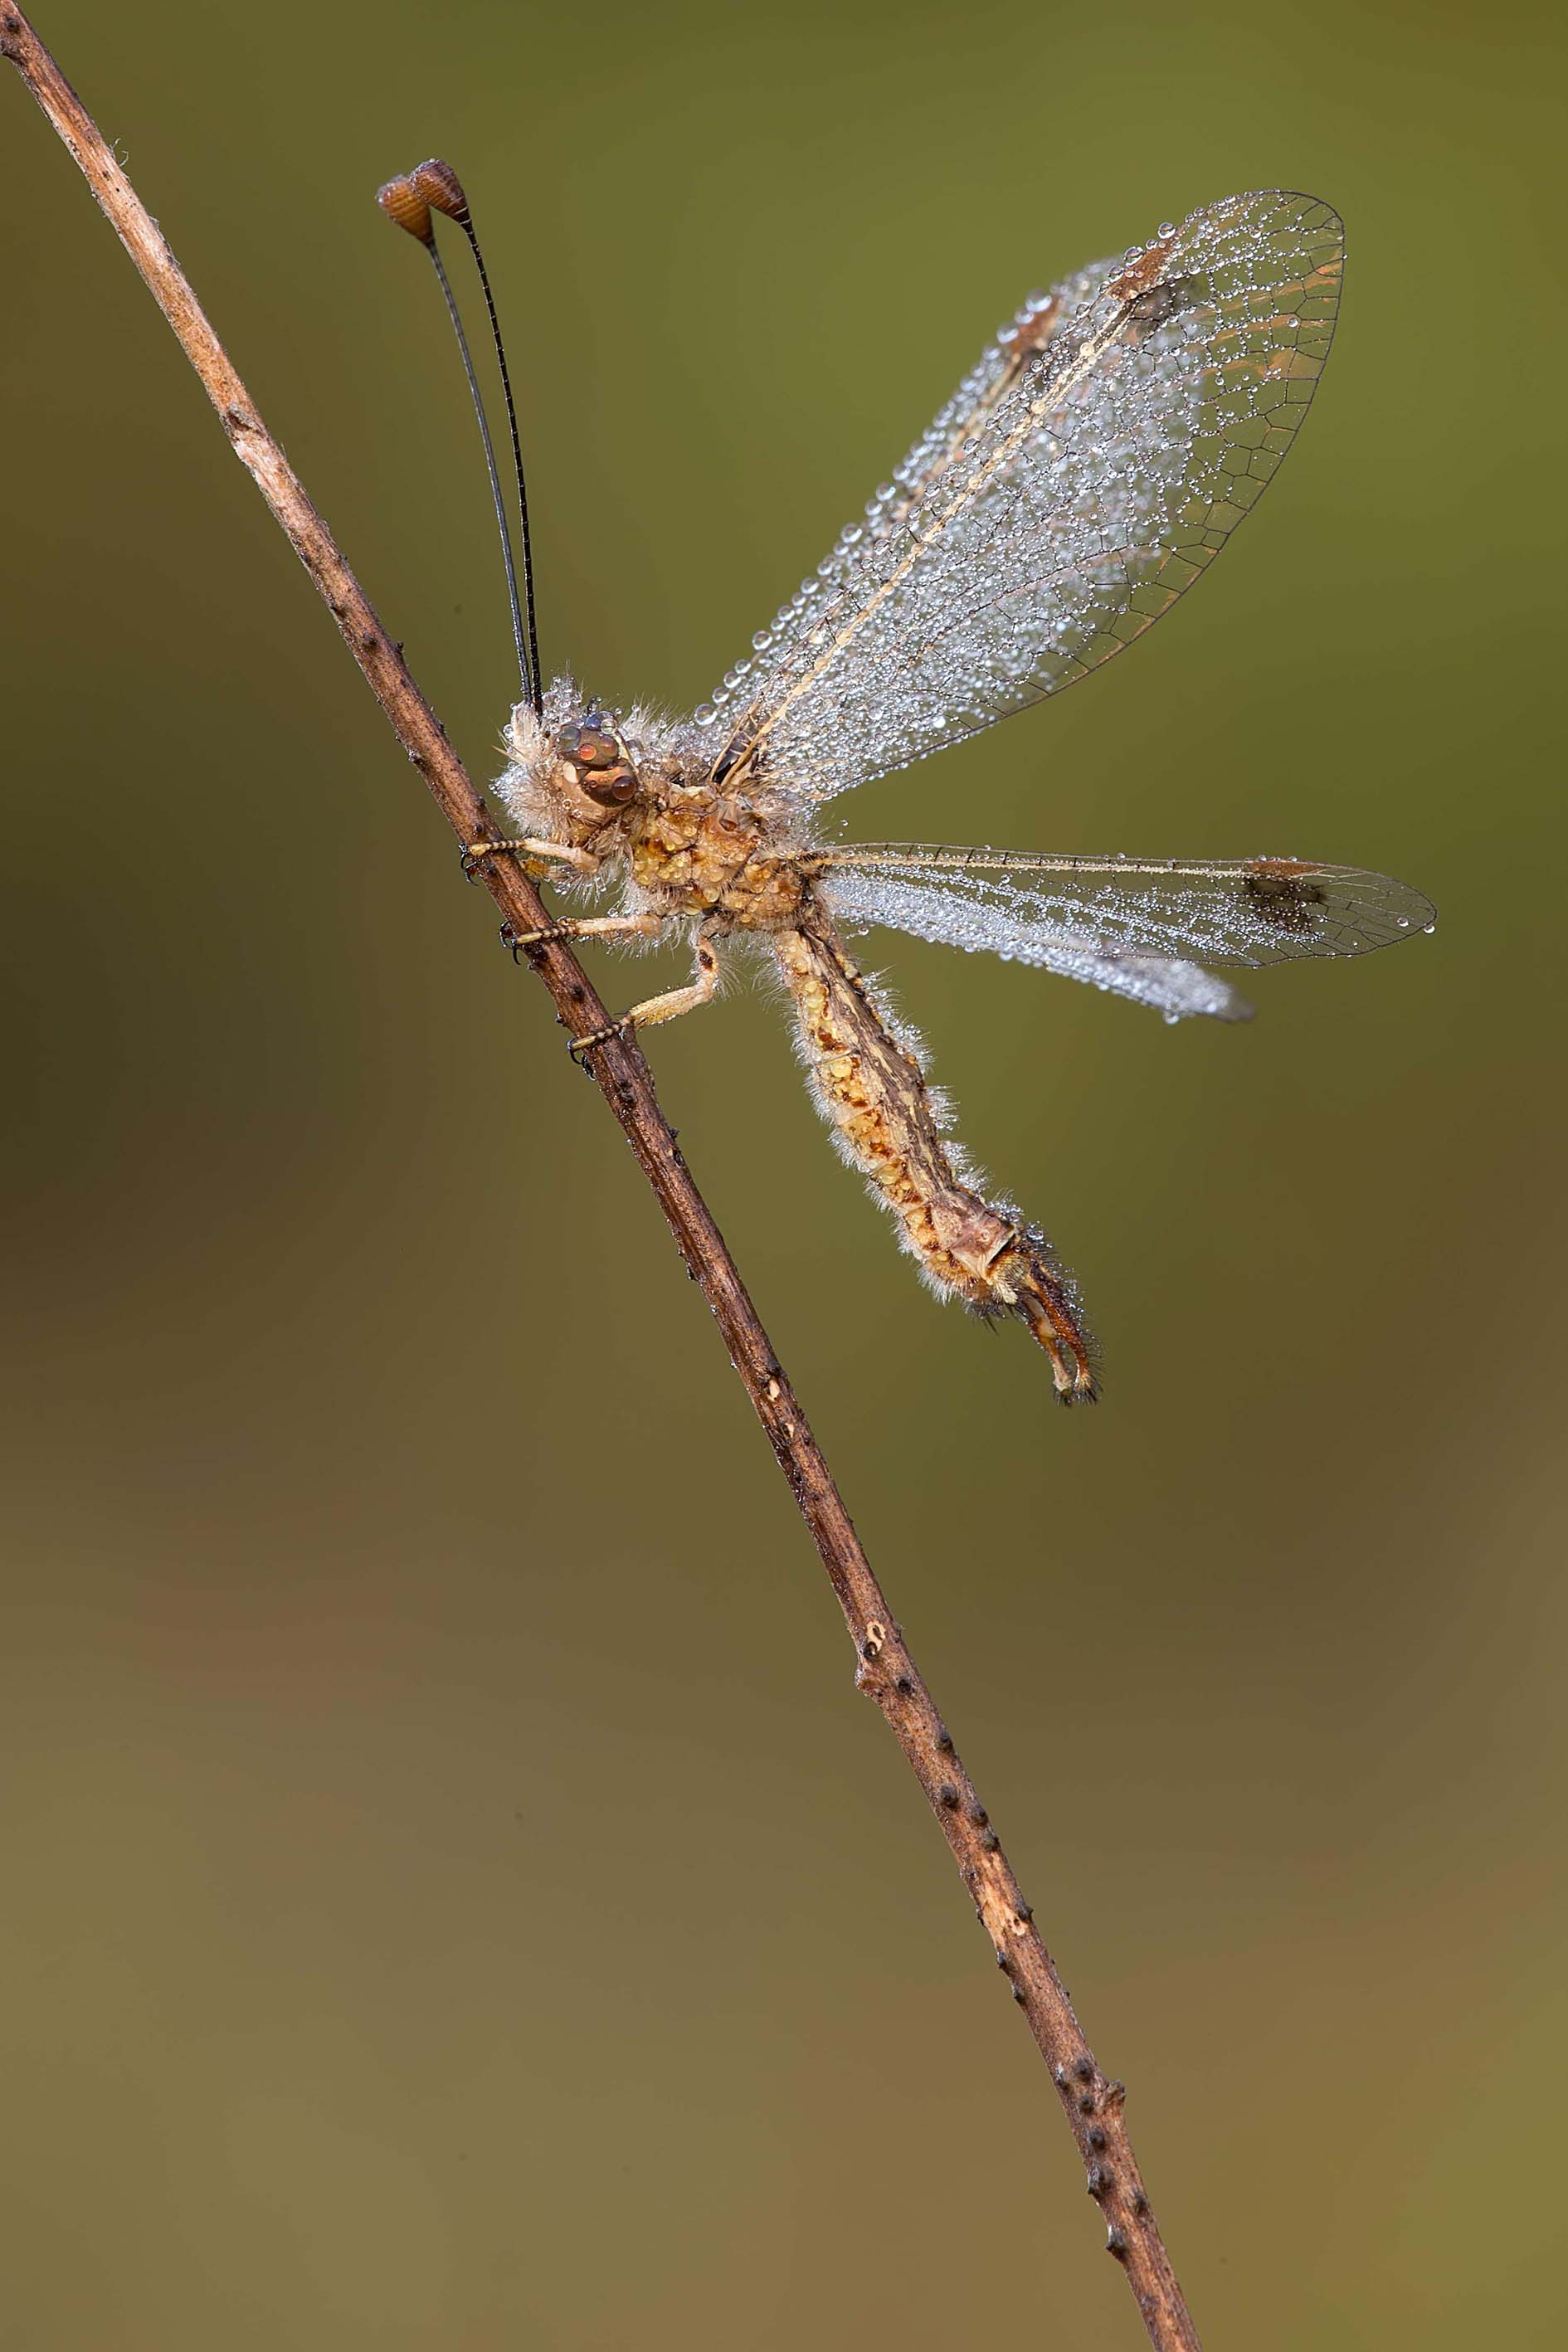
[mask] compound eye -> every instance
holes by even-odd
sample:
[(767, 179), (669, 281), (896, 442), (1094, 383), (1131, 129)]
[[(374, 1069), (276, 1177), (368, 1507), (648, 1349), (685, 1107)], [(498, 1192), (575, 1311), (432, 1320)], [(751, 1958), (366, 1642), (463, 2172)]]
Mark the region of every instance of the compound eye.
[(586, 720), (561, 730), (555, 739), (554, 748), (559, 757), (581, 772), (608, 770), (622, 760), (619, 745), (606, 724), (594, 716)]
[(637, 790), (637, 779), (634, 771), (622, 761), (607, 768), (591, 770), (580, 775), (581, 788), (594, 800), (608, 806), (625, 805), (634, 797)]

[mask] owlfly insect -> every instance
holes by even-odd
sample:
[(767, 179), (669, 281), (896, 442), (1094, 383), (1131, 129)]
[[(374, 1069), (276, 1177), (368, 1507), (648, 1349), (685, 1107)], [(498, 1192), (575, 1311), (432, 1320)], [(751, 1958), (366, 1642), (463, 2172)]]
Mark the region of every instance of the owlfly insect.
[[(920, 1041), (880, 1006), (845, 940), (874, 925), (1044, 968), (1180, 1018), (1247, 1019), (1247, 1004), (1209, 968), (1358, 955), (1434, 926), (1434, 908), (1414, 887), (1362, 869), (1279, 856), (1186, 860), (828, 839), (822, 812), (855, 786), (920, 760), (1089, 675), (1137, 638), (1195, 582), (1263, 493), (1303, 420), (1331, 347), (1342, 271), (1342, 226), (1329, 205), (1301, 194), (1266, 190), (1230, 197), (1026, 300), (925, 432), (714, 691), (689, 718), (589, 699), (564, 676), (545, 688), (538, 655), (525, 492), (505, 356), (496, 337), (517, 465), (525, 596), (520, 601), (489, 431), (475, 391), (507, 562), (523, 693), (507, 722), (498, 795), (516, 830), (468, 846), (466, 866), (506, 854), (583, 896), (616, 891), (614, 908), (504, 939), (519, 952), (550, 939), (689, 941), (696, 962), (690, 983), (650, 997), (570, 1050), (585, 1056), (613, 1034), (668, 1021), (712, 999), (725, 954), (752, 941), (773, 960), (793, 1001), (809, 1085), (844, 1157), (866, 1177), (931, 1286), (986, 1316), (1016, 1314), (1046, 1351), (1062, 1401), (1092, 1401), (1097, 1381), (1074, 1285), (1042, 1230), (1009, 1202), (987, 1197), (927, 1078)], [(466, 200), (451, 167), (433, 161), (381, 189), (378, 201), (430, 250), (457, 322), (430, 217), (434, 208), (465, 231), (495, 312)]]

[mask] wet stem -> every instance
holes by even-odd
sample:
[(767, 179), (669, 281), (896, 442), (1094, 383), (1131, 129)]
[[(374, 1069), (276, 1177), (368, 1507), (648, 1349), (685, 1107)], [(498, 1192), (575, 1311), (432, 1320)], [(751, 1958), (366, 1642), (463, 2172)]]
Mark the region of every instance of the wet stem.
[[(663, 1209), (692, 1278), (700, 1286), (826, 1568), (857, 1650), (857, 1685), (878, 1705), (910, 1763), (952, 1853), (1003, 1976), (1043, 2056), (1086, 2167), (1088, 2191), (1105, 2221), (1107, 2250), (1126, 2275), (1151, 2340), (1163, 2352), (1197, 2352), (1199, 2338), (1174, 2276), (1126, 2133), (1123, 2085), (1106, 2078), (1093, 2056), (1006, 1857), (860, 1544), (837, 1486), (717, 1227), (659, 1108), (649, 1072), (634, 1042), (617, 1035), (593, 1054), (593, 1073)], [(484, 839), (489, 829), (484, 805), (441, 728), (279, 445), (267, 429), (162, 234), (92, 120), (18, 8), (0, 0), (0, 50), (16, 68), (74, 159), (202, 381), (233, 447), (294, 547), (399, 740), (460, 844)], [(607, 1012), (566, 943), (554, 940), (527, 950), (564, 1027), (577, 1038), (606, 1025)], [(544, 930), (551, 918), (527, 875), (510, 858), (486, 860), (479, 877), (515, 933)]]

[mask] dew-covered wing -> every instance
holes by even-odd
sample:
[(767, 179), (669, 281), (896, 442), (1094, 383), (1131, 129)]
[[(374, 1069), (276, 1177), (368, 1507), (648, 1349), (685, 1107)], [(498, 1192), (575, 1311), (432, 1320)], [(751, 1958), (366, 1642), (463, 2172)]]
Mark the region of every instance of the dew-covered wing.
[(1246, 1017), (1247, 1009), (1235, 992), (1199, 965), (1216, 962), (1256, 968), (1290, 960), (1336, 958), (1362, 954), (1431, 927), (1436, 911), (1421, 893), (1390, 877), (1284, 857), (1209, 862), (1077, 857), (922, 845), (871, 844), (815, 855), (817, 885), (835, 914), (851, 926), (884, 926), (934, 941), (1037, 965), (1155, 1005), (1171, 1016)]
[(818, 802), (924, 756), (1088, 674), (1156, 621), (1206, 566), (1269, 481), (1302, 419), (1330, 348), (1342, 267), (1342, 224), (1324, 202), (1274, 190), (1237, 196), (1196, 213), (1117, 262), (1100, 264), (1025, 306), (868, 506), (696, 717), (712, 741), (715, 775), (754, 775), (803, 802)]

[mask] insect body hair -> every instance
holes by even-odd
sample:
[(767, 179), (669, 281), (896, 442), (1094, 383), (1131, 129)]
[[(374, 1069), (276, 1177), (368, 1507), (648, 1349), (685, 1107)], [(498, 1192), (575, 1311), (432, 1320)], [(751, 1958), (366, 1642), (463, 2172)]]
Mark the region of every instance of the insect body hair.
[[(604, 824), (605, 808), (595, 811), (573, 787), (570, 764), (563, 758), (561, 738), (591, 720), (605, 727), (619, 743), (637, 778), (656, 778), (678, 768), (686, 753), (689, 728), (649, 706), (637, 704), (624, 714), (601, 714), (568, 675), (556, 677), (545, 692), (542, 716), (525, 701), (513, 708), (501, 738), (507, 763), (496, 783), (496, 793), (522, 835), (563, 842), (576, 838), (587, 815)], [(612, 852), (617, 845), (610, 832), (605, 845)]]
[(1042, 1235), (1009, 1203), (985, 1200), (977, 1173), (950, 1132), (951, 1107), (926, 1082), (920, 1040), (901, 1023), (889, 1023), (820, 906), (812, 908), (808, 924), (773, 935), (774, 952), (797, 1015), (797, 1046), (814, 1097), (830, 1126), (839, 1154), (866, 1178), (872, 1195), (894, 1217), (901, 1244), (914, 1259), (927, 1286), (940, 1297), (958, 1297), (981, 1314), (1017, 1313), (1049, 1355), (1058, 1394), (1068, 1401), (1092, 1399), (1096, 1386), (1072, 1284)]

